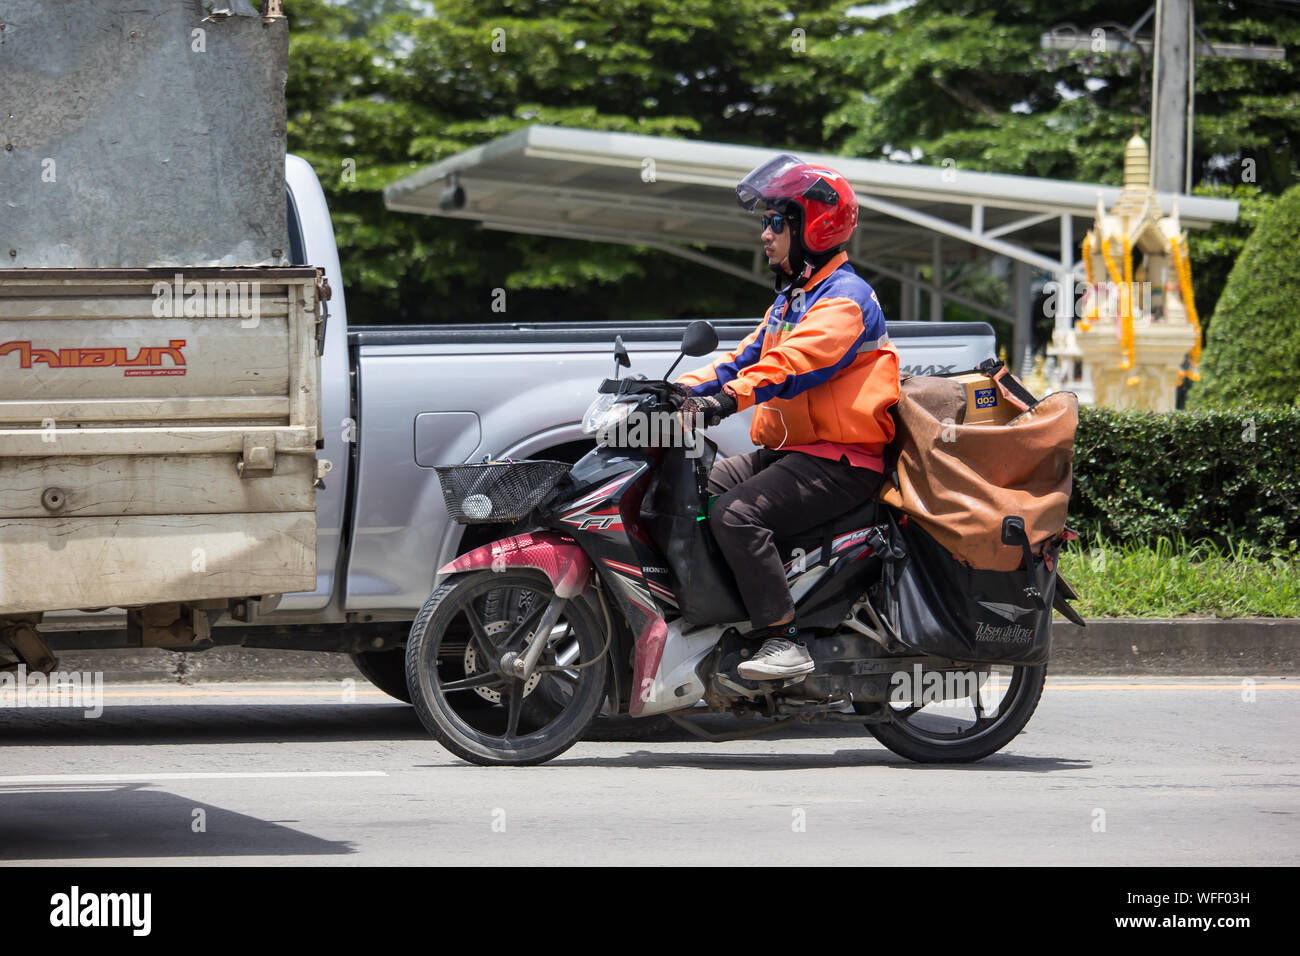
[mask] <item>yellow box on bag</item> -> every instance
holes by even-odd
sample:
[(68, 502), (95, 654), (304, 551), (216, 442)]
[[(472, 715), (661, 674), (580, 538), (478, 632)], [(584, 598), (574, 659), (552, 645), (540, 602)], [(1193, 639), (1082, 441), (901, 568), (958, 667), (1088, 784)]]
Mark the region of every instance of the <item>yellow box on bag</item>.
[(1000, 425), (1007, 424), (1020, 413), (1020, 409), (1005, 399), (1001, 394), (997, 384), (991, 377), (977, 373), (969, 373), (952, 377), (965, 388), (967, 399), (967, 407), (963, 424), (983, 424)]

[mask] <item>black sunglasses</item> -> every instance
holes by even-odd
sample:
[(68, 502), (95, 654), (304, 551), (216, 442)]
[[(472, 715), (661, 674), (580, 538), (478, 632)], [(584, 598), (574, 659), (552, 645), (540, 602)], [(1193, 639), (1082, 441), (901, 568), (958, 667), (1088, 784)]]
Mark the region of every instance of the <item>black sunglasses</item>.
[(762, 222), (764, 229), (770, 228), (774, 234), (778, 235), (783, 232), (786, 221), (786, 217), (780, 214), (764, 214), (762, 217)]

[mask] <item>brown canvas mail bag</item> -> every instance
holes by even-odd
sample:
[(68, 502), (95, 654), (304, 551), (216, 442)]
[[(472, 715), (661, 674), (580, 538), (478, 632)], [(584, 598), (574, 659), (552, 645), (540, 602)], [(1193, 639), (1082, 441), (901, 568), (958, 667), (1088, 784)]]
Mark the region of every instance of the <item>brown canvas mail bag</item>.
[(895, 438), (886, 451), (886, 471), (895, 471), (885, 483), (879, 499), (905, 513), (953, 555), (976, 569), (1011, 571), (1023, 566), (1023, 548), (1003, 541), (1003, 521), (1009, 516), (1021, 516), (1033, 552), (1041, 557), (1045, 545), (1064, 530), (1071, 487), (1074, 438), (1078, 423), (1078, 397), (1070, 392), (1055, 392), (1033, 405), (1020, 399), (1032, 397), (1003, 370), (994, 377), (1005, 396), (1019, 406), (1030, 406), (1006, 425), (963, 424), (968, 399), (964, 387), (951, 378), (923, 376), (906, 378), (901, 385), (901, 398), (893, 410), (896, 426)]

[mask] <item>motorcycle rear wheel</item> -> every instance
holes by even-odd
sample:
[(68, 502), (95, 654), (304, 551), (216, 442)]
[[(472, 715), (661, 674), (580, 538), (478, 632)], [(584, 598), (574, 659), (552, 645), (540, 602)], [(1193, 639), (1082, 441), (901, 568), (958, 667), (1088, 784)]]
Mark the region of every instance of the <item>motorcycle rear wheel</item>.
[[(495, 591), (526, 590), (534, 593), (533, 604), (540, 609), (554, 597), (549, 580), (539, 572), (523, 569), (505, 572), (482, 571), (455, 576), (435, 590), (414, 620), (406, 650), (406, 672), (413, 703), (424, 726), (447, 750), (467, 761), (483, 765), (533, 765), (552, 759), (581, 739), (598, 713), (605, 695), (608, 658), (601, 654), (605, 644), (601, 619), (587, 601), (575, 598), (565, 605), (538, 666), (556, 668), (539, 673), (544, 679), (564, 681), (571, 692), (548, 701), (544, 708), (530, 707), (525, 717), (523, 705), (539, 682), (526, 683), (503, 673), (497, 665), (509, 629), (494, 628), (475, 640), (492, 642), (490, 651), (475, 643), (475, 673), (448, 681), (447, 669), (436, 666), (440, 658), (464, 657), (464, 646), (444, 646), (444, 642), (465, 641), (465, 634), (473, 631), (470, 614), (479, 625), (489, 624), (477, 617), (486, 603), (478, 600)], [(478, 688), (498, 695), (499, 702), (485, 707)], [(555, 656), (557, 646), (568, 649), (562, 670)], [(510, 649), (523, 653), (523, 646)]]
[(883, 704), (890, 712), (886, 721), (867, 723), (867, 729), (889, 750), (912, 761), (923, 763), (963, 763), (977, 761), (1002, 749), (1022, 731), (1035, 711), (1045, 685), (1046, 665), (993, 668), (984, 686), (995, 680), (995, 675), (1007, 674), (1005, 693), (993, 701), (988, 693), (980, 694), (984, 713), (977, 711), (971, 697), (970, 716), (962, 713), (961, 699), (928, 704), (920, 707)]

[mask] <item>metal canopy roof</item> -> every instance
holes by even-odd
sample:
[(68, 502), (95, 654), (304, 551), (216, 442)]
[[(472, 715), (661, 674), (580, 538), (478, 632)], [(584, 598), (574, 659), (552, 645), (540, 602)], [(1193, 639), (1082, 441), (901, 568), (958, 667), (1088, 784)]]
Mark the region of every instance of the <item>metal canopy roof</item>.
[[(759, 259), (757, 219), (736, 206), (733, 186), (758, 164), (784, 150), (547, 126), (531, 126), (443, 160), (386, 187), (384, 194), (389, 209), (481, 221), (486, 228), (570, 238), (646, 245), (764, 284), (771, 282), (764, 262)], [(794, 147), (787, 149), (804, 160), (827, 163), (850, 180), (858, 196), (860, 216), (849, 257), (869, 274), (886, 275), (932, 293), (932, 312), (945, 297), (1005, 318), (1013, 317), (922, 281), (915, 267), (952, 262), (999, 255), (1053, 274), (1079, 272), (1078, 241), (1095, 216), (1099, 192), (1107, 208), (1118, 199), (1119, 187), (832, 156)], [(1236, 201), (1159, 193), (1160, 208), (1169, 214), (1175, 200), (1184, 226), (1195, 227), (1237, 220)], [(754, 253), (750, 269), (689, 247), (699, 245)], [(456, 182), (464, 189), (465, 203), (461, 209), (440, 209), (441, 193)]]
[[(745, 173), (781, 150), (556, 127), (530, 126), (432, 165), (387, 187), (384, 196), (389, 209), (481, 220), (488, 227), (634, 243), (687, 242), (749, 250), (755, 246), (755, 218), (736, 206), (733, 187)], [(1119, 187), (831, 156), (790, 149), (805, 160), (828, 163), (852, 182), (862, 207), (858, 233), (867, 259), (876, 249), (895, 259), (906, 252), (893, 243), (898, 233), (929, 233), (944, 223), (993, 240), (1015, 233), (1015, 246), (1056, 251), (1044, 269), (1059, 270), (1058, 229), (1038, 227), (1063, 214), (1092, 219), (1099, 191), (1108, 208), (1119, 196)], [(1237, 219), (1237, 202), (1180, 195), (1177, 204), (1183, 224), (1197, 228)], [(455, 173), (468, 199), (461, 210), (441, 211), (437, 200)], [(1159, 193), (1163, 212), (1171, 210), (1174, 194)], [(911, 256), (929, 263), (928, 248)]]

